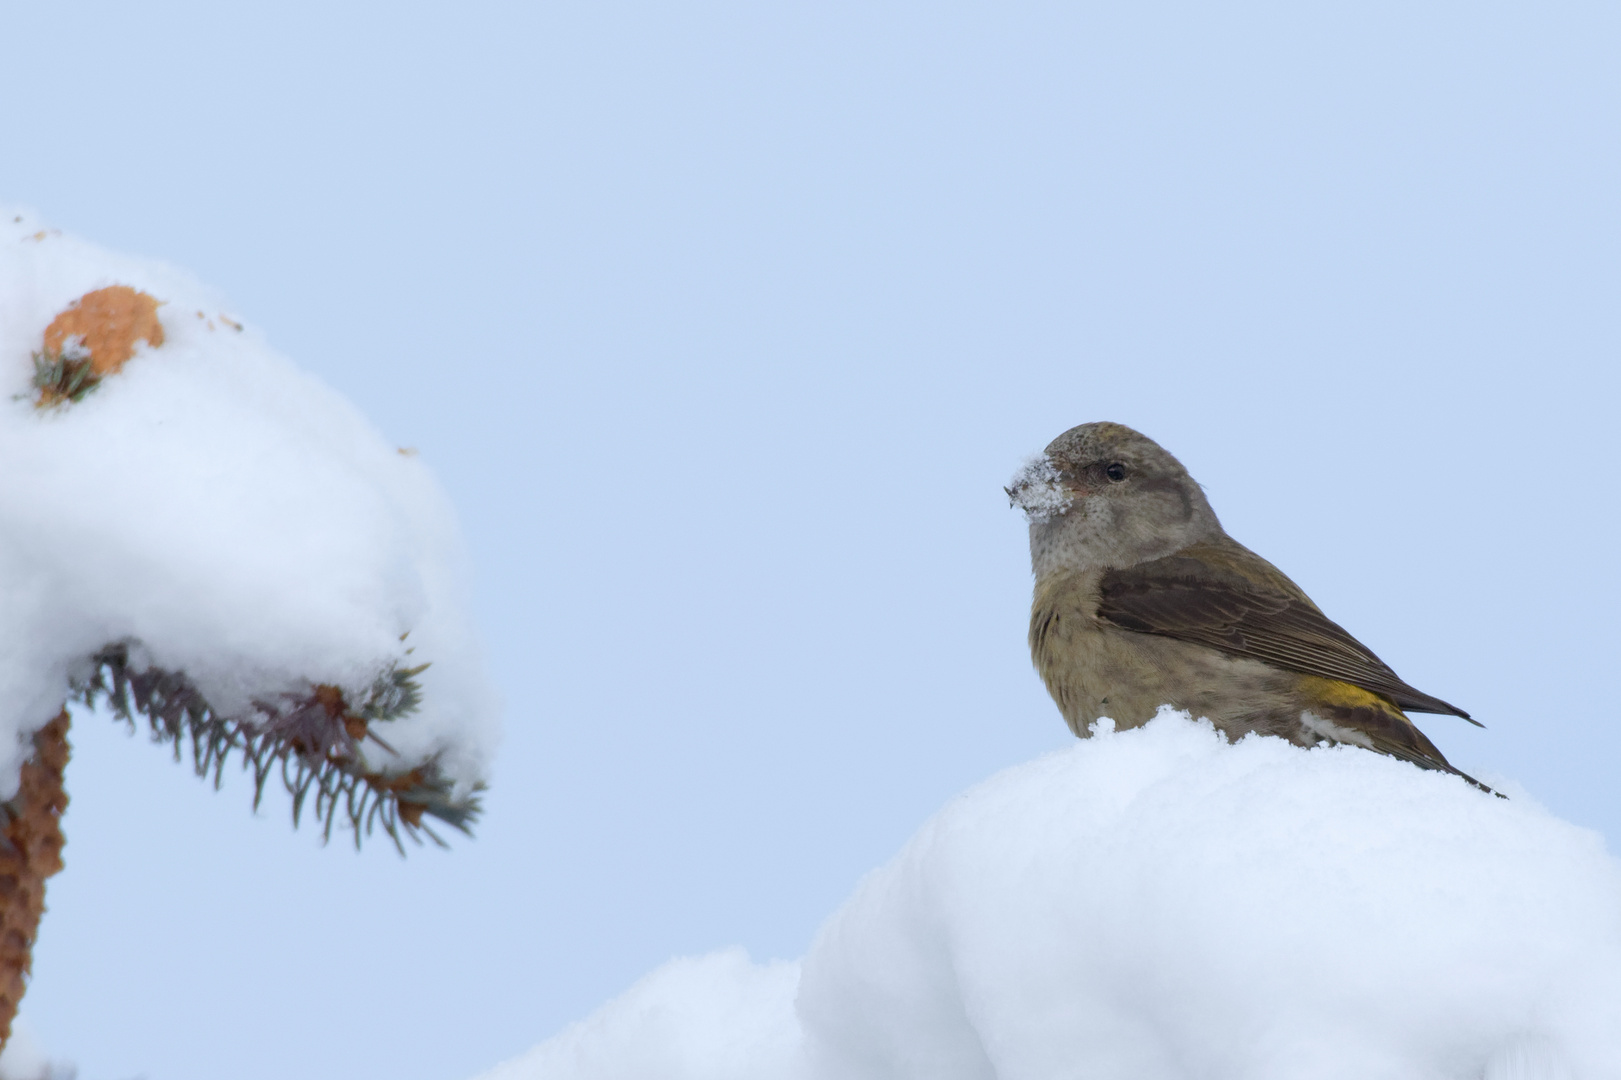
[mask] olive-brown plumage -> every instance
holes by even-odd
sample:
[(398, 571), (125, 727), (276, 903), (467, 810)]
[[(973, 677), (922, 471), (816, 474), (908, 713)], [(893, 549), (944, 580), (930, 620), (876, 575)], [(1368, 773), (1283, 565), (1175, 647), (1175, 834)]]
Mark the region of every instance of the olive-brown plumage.
[(1142, 725), (1165, 703), (1209, 719), (1232, 739), (1251, 732), (1281, 736), (1301, 746), (1333, 741), (1354, 744), (1478, 783), (1452, 767), (1403, 711), (1448, 713), (1470, 720), (1463, 710), (1411, 686), (1320, 609), (1282, 572), (1226, 534), (1200, 489), (1177, 460), (1148, 438), (1121, 424), (1093, 423), (1066, 431), (1021, 472), (1007, 492), (1029, 515), (1035, 589), (1029, 638), (1033, 660), (1071, 730), (1084, 737), (1095, 720), (1107, 715), (1123, 728)]

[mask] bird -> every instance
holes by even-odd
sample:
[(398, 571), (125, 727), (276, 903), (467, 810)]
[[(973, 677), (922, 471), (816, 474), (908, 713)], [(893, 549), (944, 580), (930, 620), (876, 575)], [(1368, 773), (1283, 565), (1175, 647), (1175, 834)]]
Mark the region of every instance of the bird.
[(1340, 625), (1330, 620), (1292, 579), (1226, 533), (1201, 488), (1178, 460), (1151, 439), (1120, 423), (1096, 422), (1070, 428), (1027, 463), (1004, 490), (1028, 518), (1034, 589), (1028, 640), (1034, 664), (1073, 734), (1086, 738), (1095, 722), (1107, 716), (1122, 730), (1146, 724), (1164, 704), (1208, 720), (1231, 741), (1253, 732), (1283, 738), (1297, 745), (1346, 744), (1371, 750), (1490, 789), (1456, 768), (1407, 716), (1409, 712), (1448, 714), (1482, 727), (1466, 711), (1411, 686)]

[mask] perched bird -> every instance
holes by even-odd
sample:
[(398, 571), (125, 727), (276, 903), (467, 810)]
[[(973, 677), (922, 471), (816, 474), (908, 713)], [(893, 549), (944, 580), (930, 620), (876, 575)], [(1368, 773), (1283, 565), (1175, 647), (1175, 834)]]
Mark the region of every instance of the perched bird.
[(1083, 738), (1094, 721), (1108, 715), (1121, 729), (1143, 725), (1164, 703), (1208, 719), (1231, 740), (1250, 732), (1280, 736), (1303, 747), (1329, 741), (1357, 745), (1484, 786), (1452, 766), (1405, 712), (1448, 713), (1476, 723), (1463, 710), (1412, 687), (1316, 606), (1286, 574), (1227, 535), (1199, 486), (1174, 457), (1150, 439), (1119, 423), (1090, 423), (1065, 431), (1017, 475), (1006, 493), (1027, 512), (1035, 584), (1029, 638), (1034, 663), (1072, 731)]

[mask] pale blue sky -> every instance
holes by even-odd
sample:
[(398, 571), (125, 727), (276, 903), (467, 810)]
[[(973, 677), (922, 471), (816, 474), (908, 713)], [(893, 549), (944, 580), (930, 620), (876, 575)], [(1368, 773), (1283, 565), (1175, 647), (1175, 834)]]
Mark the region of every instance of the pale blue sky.
[(100, 722), (77, 730), (65, 873), (53, 882), (25, 1013), (86, 1080), (338, 1077), (457, 1080), (530, 1046), (672, 956), (741, 942), (758, 958), (799, 955), (822, 918), (952, 792), (1068, 739), (1024, 651), (1029, 575), (1023, 526), (999, 488), (1022, 458), (1074, 423), (1109, 418), (1138, 426), (1183, 458), (1234, 535), (1274, 561), (1412, 683), (1470, 709), (1489, 729), (1438, 716), (1421, 722), (1456, 764), (1486, 780), (1516, 779), (1557, 813), (1621, 840), (1621, 728), (1612, 699), (1618, 636), (1616, 366), (1621, 338), (1621, 10), (1607, 3), (947, 4), (86, 4), (11, 4), (0, 97), (0, 195), (102, 244), (179, 263), (222, 289), (283, 351), (354, 399), (392, 440), (421, 449), (461, 512), (477, 575), (479, 616), (506, 705), (506, 740), (478, 840), (400, 860), (382, 845), (362, 855), (289, 830), (279, 795), (255, 818), (242, 782), (217, 795), (148, 743)]

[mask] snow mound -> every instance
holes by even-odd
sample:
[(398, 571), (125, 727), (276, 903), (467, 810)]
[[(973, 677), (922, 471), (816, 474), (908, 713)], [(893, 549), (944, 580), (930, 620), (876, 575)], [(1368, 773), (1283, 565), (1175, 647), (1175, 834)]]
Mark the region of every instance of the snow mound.
[(71, 1063), (52, 1061), (37, 1041), (31, 1028), (24, 1021), (16, 1020), (0, 1054), (0, 1080), (74, 1080), (78, 1071)]
[[(950, 802), (827, 922), (801, 964), (794, 1032), (725, 1003), (754, 992), (759, 1016), (779, 1017), (791, 991), (730, 959), (679, 962), (497, 1075), (502, 1079), (742, 1075), (734, 1063), (708, 1074), (690, 1057), (693, 1047), (752, 1048), (753, 1076), (812, 1080), (1057, 1080), (1061, 1078), (1483, 1078), (1613, 1077), (1621, 1074), (1621, 872), (1598, 835), (1556, 819), (1521, 793), (1505, 802), (1449, 777), (1350, 747), (1305, 749), (1254, 735), (1230, 746), (1210, 726), (1167, 711), (1144, 728), (1098, 736), (996, 776)], [(690, 1023), (679, 1060), (661, 1019), (677, 1009)], [(596, 1038), (590, 1066), (564, 1048)]]
[(482, 1075), (478, 1080), (527, 1080), (534, 1077), (569, 1077), (578, 1080), (631, 1080), (643, 1077), (664, 1080), (749, 1080), (786, 1074), (798, 1039), (792, 1000), (799, 976), (798, 964), (780, 962), (755, 966), (740, 947), (701, 957), (674, 960), (641, 980), (611, 1005), (523, 1055)]
[[(463, 800), (482, 780), (496, 737), (496, 710), (468, 617), (460, 543), (448, 502), (422, 463), (384, 440), (349, 403), (270, 348), (261, 332), (232, 316), (222, 297), (175, 268), (116, 254), (47, 228), (22, 209), (0, 209), (0, 458), (7, 472), (0, 496), (0, 799), (14, 792), (27, 736), (58, 712), (71, 683), (91, 677), (91, 656), (116, 645), (128, 670), (181, 673), (221, 717), (264, 720), (316, 758), (330, 757), (355, 776), (383, 778), (401, 793), (430, 773), (448, 802)], [(53, 359), (46, 330), (62, 338), (60, 317), (81, 299), (115, 285), (157, 299), (160, 344), (140, 343), (124, 366), (79, 400), (43, 399), (33, 386), (42, 358)], [(408, 677), (421, 689), (420, 707), (412, 711), (395, 693)], [(379, 705), (380, 686), (397, 696)]]

